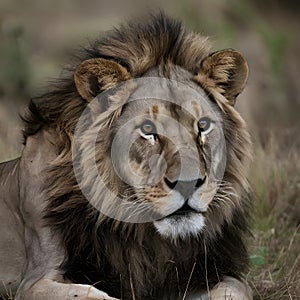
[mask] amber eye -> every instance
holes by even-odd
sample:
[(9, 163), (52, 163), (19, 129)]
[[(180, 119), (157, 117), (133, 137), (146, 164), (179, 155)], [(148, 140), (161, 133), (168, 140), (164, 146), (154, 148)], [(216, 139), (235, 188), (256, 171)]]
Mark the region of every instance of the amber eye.
[(149, 120), (147, 120), (143, 122), (140, 128), (142, 133), (145, 135), (155, 135), (156, 133), (156, 128), (153, 122)]
[(208, 133), (210, 131), (212, 123), (211, 120), (207, 117), (202, 117), (198, 122), (198, 126), (200, 133)]

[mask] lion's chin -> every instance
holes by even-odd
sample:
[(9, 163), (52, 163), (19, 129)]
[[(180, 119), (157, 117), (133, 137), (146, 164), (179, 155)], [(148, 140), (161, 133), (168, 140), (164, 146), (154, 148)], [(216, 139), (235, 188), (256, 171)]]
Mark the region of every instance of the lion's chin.
[(155, 227), (158, 232), (162, 237), (174, 240), (179, 239), (177, 238), (185, 239), (189, 237), (195, 237), (199, 235), (205, 226), (205, 221), (204, 216), (200, 213), (196, 213), (192, 212), (186, 215), (182, 215), (170, 216), (153, 222)]

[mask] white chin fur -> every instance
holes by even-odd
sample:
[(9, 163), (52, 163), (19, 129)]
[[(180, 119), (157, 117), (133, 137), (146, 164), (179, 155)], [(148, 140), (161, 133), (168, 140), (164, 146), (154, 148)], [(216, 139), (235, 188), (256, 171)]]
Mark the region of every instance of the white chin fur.
[(176, 239), (179, 238), (185, 239), (185, 238), (193, 236), (197, 236), (203, 229), (205, 225), (205, 221), (203, 215), (196, 213), (192, 213), (187, 216), (176, 216), (163, 219), (158, 221), (154, 221), (154, 225), (160, 235), (166, 238)]

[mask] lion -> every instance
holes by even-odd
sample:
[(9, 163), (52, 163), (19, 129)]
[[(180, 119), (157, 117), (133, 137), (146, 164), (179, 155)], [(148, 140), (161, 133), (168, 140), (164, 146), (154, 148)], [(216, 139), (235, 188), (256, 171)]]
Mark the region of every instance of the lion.
[(107, 299), (252, 299), (252, 292), (244, 278), (249, 262), (244, 239), (249, 233), (249, 217), (251, 206), (246, 170), (251, 154), (251, 140), (244, 121), (233, 105), (247, 82), (248, 68), (246, 61), (238, 51), (231, 49), (212, 52), (208, 38), (196, 33), (189, 33), (181, 23), (161, 13), (139, 21), (129, 22), (98, 40), (77, 54), (74, 64), (54, 86), (49, 87), (49, 91), (31, 101), (23, 118), (24, 148), (21, 157), (0, 165), (0, 266), (0, 278), (3, 282), (2, 295), (11, 290), (16, 300)]

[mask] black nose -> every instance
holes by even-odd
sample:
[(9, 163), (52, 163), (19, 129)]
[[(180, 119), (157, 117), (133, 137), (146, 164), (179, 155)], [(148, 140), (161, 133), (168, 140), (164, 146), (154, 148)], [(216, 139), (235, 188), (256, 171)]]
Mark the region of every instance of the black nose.
[(205, 177), (194, 179), (195, 180), (185, 181), (179, 180), (173, 181), (167, 180), (169, 179), (165, 177), (164, 180), (167, 186), (171, 189), (177, 190), (177, 191), (181, 193), (182, 196), (186, 199), (187, 199), (193, 194), (195, 190), (201, 186), (205, 181)]

